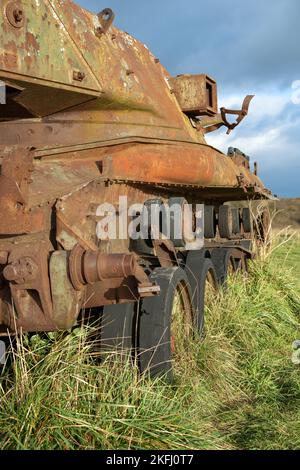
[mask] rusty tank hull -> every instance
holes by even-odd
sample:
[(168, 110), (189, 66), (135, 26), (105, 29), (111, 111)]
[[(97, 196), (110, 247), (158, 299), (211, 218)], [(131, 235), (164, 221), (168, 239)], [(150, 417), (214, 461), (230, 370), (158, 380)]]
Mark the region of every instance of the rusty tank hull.
[[(139, 244), (128, 237), (98, 238), (97, 227), (101, 218), (97, 212), (99, 205), (109, 203), (117, 208), (120, 197), (127, 197), (127, 205), (158, 203), (167, 204), (170, 199), (191, 204), (201, 204), (206, 218), (202, 242), (193, 251), (199, 255), (199, 271), (204, 259), (214, 260), (225, 248), (235, 263), (245, 263), (251, 256), (252, 228), (242, 216), (242, 208), (238, 213), (238, 229), (229, 228), (231, 218), (224, 202), (272, 198), (255, 172), (251, 171), (248, 157), (235, 148), (228, 156), (206, 143), (205, 134), (224, 125), (231, 131), (246, 116), (251, 97), (247, 97), (241, 111), (218, 109), (216, 82), (206, 75), (172, 77), (145, 45), (113, 26), (114, 13), (108, 8), (95, 16), (69, 0), (30, 1), (26, 0), (3, 0), (0, 12), (0, 79), (6, 92), (6, 102), (0, 106), (0, 332), (4, 335), (21, 331), (49, 331), (72, 328), (83, 310), (155, 301), (163, 288), (153, 275), (156, 268), (183, 269), (191, 251), (172, 236)], [(228, 113), (238, 115), (236, 124), (230, 124), (226, 117)]]

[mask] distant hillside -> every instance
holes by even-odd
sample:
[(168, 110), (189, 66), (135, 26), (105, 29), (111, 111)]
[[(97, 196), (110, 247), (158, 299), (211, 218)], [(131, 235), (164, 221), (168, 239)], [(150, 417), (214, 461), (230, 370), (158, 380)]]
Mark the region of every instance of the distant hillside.
[(283, 228), (289, 226), (300, 229), (300, 198), (293, 199), (281, 199), (280, 201), (276, 201), (274, 204), (275, 209), (278, 213), (274, 220), (273, 226), (276, 228)]

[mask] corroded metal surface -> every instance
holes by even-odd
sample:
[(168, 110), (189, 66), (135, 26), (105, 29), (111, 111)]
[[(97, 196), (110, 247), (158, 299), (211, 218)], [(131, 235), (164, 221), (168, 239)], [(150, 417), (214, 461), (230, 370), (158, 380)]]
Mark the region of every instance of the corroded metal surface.
[[(0, 80), (6, 84), (7, 104), (0, 107), (0, 334), (6, 330), (45, 331), (72, 327), (81, 309), (117, 303), (132, 302), (146, 295), (152, 296), (158, 293), (148, 279), (149, 261), (136, 250), (130, 240), (99, 240), (96, 235), (97, 219), (94, 208), (105, 201), (117, 206), (119, 195), (127, 196), (129, 204), (140, 203), (156, 198), (166, 201), (173, 196), (182, 195), (190, 202), (219, 206), (229, 200), (271, 198), (270, 194), (242, 154), (226, 155), (206, 144), (205, 132), (226, 124), (226, 109), (218, 114), (215, 82), (203, 75), (189, 76), (188, 85), (183, 87), (184, 100), (178, 96), (179, 83), (185, 79), (174, 80), (146, 46), (113, 26), (114, 13), (107, 8), (96, 16), (68, 0), (2, 0), (0, 6)], [(151, 254), (157, 264), (170, 266), (178, 262), (175, 248), (170, 240), (153, 243)], [(250, 99), (237, 114), (239, 121), (246, 115)], [(78, 246), (82, 257), (74, 266), (74, 250)], [(82, 266), (82, 259), (89, 259), (93, 266)], [(79, 287), (74, 285), (74, 276), (83, 281)], [(208, 117), (198, 121), (197, 113)]]
[(178, 75), (177, 77), (169, 79), (169, 83), (181, 107), (182, 111), (192, 116), (210, 115), (214, 115), (218, 113), (217, 85), (214, 79), (203, 74), (201, 75)]

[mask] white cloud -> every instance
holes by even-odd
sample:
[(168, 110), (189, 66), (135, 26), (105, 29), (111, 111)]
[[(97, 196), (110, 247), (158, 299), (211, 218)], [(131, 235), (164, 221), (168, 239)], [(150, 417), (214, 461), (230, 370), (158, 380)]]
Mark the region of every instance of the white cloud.
[[(255, 96), (250, 105), (249, 111), (249, 115), (247, 118), (248, 124), (257, 124), (257, 122), (270, 117), (276, 117), (280, 115), (284, 109), (292, 101), (292, 88), (287, 90), (281, 91), (273, 90), (275, 91), (259, 91)], [(219, 99), (220, 105), (227, 108), (239, 109), (240, 108), (244, 97), (239, 94), (221, 95)]]
[[(270, 92), (262, 91), (257, 94), (250, 106), (249, 115), (241, 125), (228, 136), (223, 129), (217, 133), (208, 134), (207, 139), (208, 143), (220, 149), (226, 153), (229, 146), (238, 148), (266, 167), (270, 165), (283, 165), (283, 159), (274, 161), (271, 154), (281, 155), (284, 159), (284, 165), (292, 164), (298, 156), (295, 150), (295, 140), (291, 141), (290, 135), (300, 129), (300, 106), (298, 106), (299, 112), (296, 118), (291, 118), (291, 112), (296, 109), (291, 100), (292, 90)], [(236, 108), (241, 106), (237, 104), (242, 100), (236, 95), (221, 96), (221, 105), (230, 108)]]
[(261, 131), (254, 131), (252, 135), (242, 135), (236, 138), (233, 133), (230, 136), (219, 134), (215, 136), (211, 135), (211, 136), (207, 138), (208, 143), (213, 146), (219, 148), (223, 151), (228, 147), (236, 147), (243, 151), (247, 154), (255, 154), (259, 150), (265, 149), (269, 151), (277, 147), (280, 140), (281, 132), (280, 127)]

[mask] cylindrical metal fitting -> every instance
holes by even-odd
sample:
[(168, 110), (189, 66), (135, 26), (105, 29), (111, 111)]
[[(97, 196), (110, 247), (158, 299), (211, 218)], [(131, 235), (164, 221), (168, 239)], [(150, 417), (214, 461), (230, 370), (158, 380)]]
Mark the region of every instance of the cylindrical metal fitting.
[(106, 254), (99, 251), (86, 251), (77, 246), (75, 247), (70, 256), (69, 264), (71, 281), (75, 289), (80, 290), (85, 284), (93, 284), (100, 281), (110, 279), (120, 279), (135, 275), (138, 266), (136, 258), (134, 254)]
[(86, 251), (83, 258), (83, 274), (88, 284), (91, 284), (106, 279), (125, 278), (135, 274), (136, 261), (134, 255), (128, 254), (106, 254), (89, 251)]

